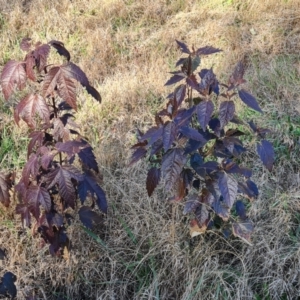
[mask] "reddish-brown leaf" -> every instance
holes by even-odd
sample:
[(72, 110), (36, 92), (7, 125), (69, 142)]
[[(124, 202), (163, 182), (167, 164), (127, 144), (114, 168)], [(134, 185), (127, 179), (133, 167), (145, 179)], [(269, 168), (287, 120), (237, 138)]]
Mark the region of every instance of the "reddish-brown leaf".
[(42, 119), (45, 123), (48, 123), (50, 118), (50, 112), (46, 102), (45, 101), (43, 97), (37, 94), (29, 94), (19, 102), (15, 108), (14, 113), (14, 118), (16, 123), (19, 124), (20, 118), (27, 123), (27, 124), (30, 128), (34, 128), (36, 127), (36, 123), (33, 117), (37, 113)]
[(4, 67), (2, 71), (0, 79), (2, 90), (5, 99), (6, 101), (10, 97), (13, 92), (15, 87), (16, 87), (20, 90), (22, 90), (25, 86), (26, 80), (26, 76), (25, 63), (12, 60), (8, 62), (7, 62)]
[(68, 128), (66, 128), (60, 118), (55, 118), (53, 122), (53, 136), (56, 141), (59, 141), (61, 138), (64, 142), (69, 140), (70, 138), (70, 132)]
[(39, 162), (38, 157), (36, 154), (32, 153), (29, 158), (24, 167), (22, 173), (22, 178), (26, 186), (29, 184), (30, 177), (31, 175), (34, 179), (37, 174), (38, 174), (39, 168)]
[(37, 67), (39, 72), (41, 72), (47, 64), (47, 59), (50, 52), (50, 46), (46, 44), (37, 44), (33, 54), (35, 58), (36, 64)]
[(28, 145), (27, 158), (28, 158), (33, 151), (34, 147), (37, 146), (37, 148), (41, 146), (43, 142), (44, 136), (45, 135), (43, 131), (34, 131), (29, 134), (29, 138), (31, 138), (31, 139)]
[(164, 155), (162, 161), (162, 174), (165, 181), (165, 187), (167, 191), (171, 190), (174, 186), (174, 185), (180, 176), (182, 169), (185, 164), (187, 159), (185, 155), (183, 153), (183, 149), (177, 148), (173, 148)]
[(161, 170), (155, 167), (152, 167), (148, 172), (146, 182), (146, 186), (149, 197), (151, 196), (154, 190), (157, 186), (160, 180), (161, 172)]
[(66, 203), (66, 207), (70, 206), (70, 207), (74, 208), (75, 206), (75, 201), (76, 197), (75, 188), (73, 183), (71, 179), (75, 179), (75, 180), (79, 181), (83, 180), (83, 176), (79, 170), (73, 166), (71, 165), (68, 165), (64, 166), (60, 166), (51, 171), (46, 177), (47, 187), (48, 189), (52, 188), (55, 184), (58, 184), (59, 188), (59, 193)]
[(240, 238), (249, 244), (250, 242), (252, 232), (253, 234), (254, 228), (252, 221), (248, 220), (243, 220), (245, 221), (237, 222), (233, 223), (232, 226), (234, 236), (236, 236)]

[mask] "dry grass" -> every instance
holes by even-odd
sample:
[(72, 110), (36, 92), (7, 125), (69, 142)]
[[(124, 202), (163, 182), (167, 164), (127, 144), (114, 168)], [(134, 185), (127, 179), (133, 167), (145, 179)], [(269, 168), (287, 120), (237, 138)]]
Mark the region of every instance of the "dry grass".
[[(165, 1), (157, 0), (123, 1), (119, 0), (63, 1), (30, 0), (18, 1), (0, 0), (0, 66), (10, 59), (23, 58), (17, 45), (24, 35), (44, 42), (54, 39), (63, 41), (71, 53), (73, 61), (83, 68), (103, 97), (103, 102), (100, 106), (83, 93), (79, 95), (80, 107), (77, 117), (82, 133), (90, 139), (104, 175), (104, 185), (110, 208), (105, 227), (93, 236), (86, 233), (77, 222), (67, 229), (73, 244), (73, 249), (68, 259), (63, 260), (50, 257), (46, 247), (40, 247), (39, 239), (32, 236), (30, 230), (24, 231), (12, 208), (8, 211), (1, 207), (0, 226), (1, 230), (0, 245), (8, 250), (8, 259), (2, 262), (2, 271), (9, 270), (17, 275), (18, 300), (34, 292), (38, 299), (270, 299), (300, 299), (300, 293), (300, 195), (299, 191), (300, 91), (300, 1), (258, 0)], [(249, 210), (255, 225), (252, 247), (234, 238), (227, 240), (217, 233), (210, 233), (190, 239), (188, 233), (188, 219), (182, 216), (180, 207), (173, 208), (166, 204), (164, 191), (160, 188), (150, 200), (147, 196), (144, 185), (147, 166), (143, 161), (128, 169), (127, 164), (136, 126), (144, 130), (152, 124), (154, 114), (163, 104), (168, 91), (163, 85), (179, 53), (174, 42), (175, 38), (197, 46), (211, 45), (224, 49), (223, 53), (204, 59), (203, 64), (209, 67), (213, 65), (217, 74), (228, 75), (237, 59), (245, 58), (249, 62), (248, 87), (257, 97), (265, 113), (263, 117), (241, 107), (239, 115), (253, 118), (260, 124), (274, 129), (272, 137), (276, 149), (277, 161), (273, 172), (269, 173), (261, 165), (255, 155), (249, 154), (246, 163), (253, 166), (255, 181), (259, 184), (260, 195)], [(11, 103), (5, 104), (1, 97), (1, 134), (9, 145), (6, 151), (1, 143), (1, 169), (16, 168), (19, 172), (26, 156), (26, 126), (18, 128), (12, 125)]]

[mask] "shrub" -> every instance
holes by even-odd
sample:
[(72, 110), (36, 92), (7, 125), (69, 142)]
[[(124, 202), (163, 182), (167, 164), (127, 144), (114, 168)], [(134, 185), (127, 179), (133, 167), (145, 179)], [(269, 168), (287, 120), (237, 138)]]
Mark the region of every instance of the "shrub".
[[(90, 228), (95, 224), (101, 224), (102, 216), (93, 210), (96, 203), (103, 213), (107, 213), (107, 204), (105, 194), (101, 187), (102, 178), (92, 148), (85, 137), (80, 135), (77, 125), (74, 121), (73, 111), (77, 111), (76, 93), (77, 83), (81, 84), (91, 96), (100, 102), (101, 98), (97, 90), (91, 86), (85, 73), (76, 65), (70, 61), (70, 55), (63, 43), (53, 40), (47, 44), (37, 43), (33, 46), (30, 39), (24, 38), (21, 43), (21, 49), (27, 53), (23, 61), (10, 60), (5, 65), (1, 74), (1, 83), (3, 95), (6, 100), (10, 98), (16, 88), (21, 91), (26, 87), (30, 92), (20, 100), (14, 109), (14, 120), (18, 125), (22, 119), (30, 128), (27, 161), (24, 166), (21, 177), (18, 183), (13, 185), (12, 175), (0, 174), (0, 200), (5, 207), (10, 205), (10, 196), (9, 189), (13, 187), (17, 198), (16, 213), (20, 214), (24, 226), (32, 226), (32, 216), (35, 220), (34, 232), (39, 232), (46, 243), (50, 244), (50, 251), (52, 255), (60, 255), (65, 247), (69, 248), (70, 242), (66, 234), (65, 224), (73, 218), (72, 212), (80, 205), (79, 217), (83, 224)], [(48, 65), (47, 60), (52, 46), (66, 61), (60, 65)]]
[[(263, 163), (268, 170), (272, 170), (274, 159), (274, 151), (271, 143), (264, 139), (266, 133), (270, 130), (258, 128), (251, 120), (248, 124), (238, 118), (235, 113), (235, 102), (238, 97), (250, 108), (261, 113), (262, 111), (254, 97), (241, 86), (247, 81), (243, 78), (245, 70), (243, 62), (238, 63), (226, 84), (220, 83), (212, 69), (203, 69), (196, 73), (203, 56), (219, 52), (222, 50), (207, 46), (202, 48), (190, 50), (185, 43), (176, 41), (182, 52), (188, 56), (178, 60), (175, 66), (181, 69), (172, 73), (171, 78), (166, 82), (166, 86), (185, 81), (176, 87), (168, 97), (168, 101), (165, 108), (157, 113), (155, 117), (155, 125), (144, 133), (138, 130), (137, 137), (138, 141), (132, 148), (134, 149), (130, 164), (134, 163), (144, 157), (148, 157), (151, 167), (148, 172), (146, 183), (147, 192), (150, 197), (159, 183), (163, 182), (165, 190), (171, 195), (168, 200), (175, 203), (185, 199), (183, 214), (190, 213), (194, 216), (190, 222), (191, 235), (195, 236), (204, 232), (209, 229), (220, 228), (226, 237), (231, 233), (249, 242), (253, 228), (253, 224), (246, 214), (245, 199), (253, 200), (259, 194), (256, 184), (251, 180), (252, 170), (242, 165), (243, 155), (247, 150), (240, 137), (246, 134), (241, 129), (248, 125), (261, 141), (257, 143), (257, 151)], [(244, 197), (237, 201), (237, 196)]]

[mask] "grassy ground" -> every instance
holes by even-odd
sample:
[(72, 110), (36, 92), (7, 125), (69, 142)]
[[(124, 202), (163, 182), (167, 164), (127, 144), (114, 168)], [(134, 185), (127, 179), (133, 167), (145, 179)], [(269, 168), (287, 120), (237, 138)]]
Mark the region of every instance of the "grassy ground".
[[(299, 191), (300, 94), (300, 0), (212, 0), (202, 1), (176, 0), (172, 1), (154, 0), (127, 1), (115, 0), (67, 1), (25, 0), (15, 1), (0, 0), (0, 67), (9, 60), (24, 57), (18, 45), (21, 38), (27, 36), (46, 42), (53, 39), (63, 41), (71, 53), (73, 61), (81, 66), (101, 94), (104, 102), (100, 105), (81, 94), (77, 121), (81, 126), (81, 132), (90, 139), (104, 176), (104, 186), (110, 207), (104, 228), (94, 233), (86, 232), (78, 222), (68, 228), (68, 233), (73, 242), (73, 249), (69, 257), (63, 260), (50, 257), (46, 246), (41, 248), (39, 237), (32, 237), (30, 230), (22, 230), (19, 220), (12, 209), (0, 208), (0, 246), (8, 250), (8, 258), (1, 262), (1, 272), (10, 271), (17, 275), (18, 299), (25, 299), (26, 295), (35, 294), (38, 299), (288, 299), (300, 299), (300, 195)], [(188, 232), (188, 220), (182, 216), (181, 207), (172, 208), (165, 201), (163, 190), (159, 188), (152, 198), (148, 198), (145, 190), (146, 162), (140, 162), (131, 168), (127, 166), (136, 126), (144, 130), (152, 124), (155, 112), (162, 106), (169, 91), (164, 85), (179, 53), (175, 43), (175, 38), (199, 46), (210, 45), (224, 49), (222, 53), (203, 59), (205, 67), (213, 66), (216, 73), (224, 77), (230, 73), (236, 61), (245, 58), (250, 63), (247, 72), (248, 88), (257, 98), (265, 114), (262, 116), (240, 108), (240, 116), (255, 119), (258, 124), (271, 128), (277, 159), (272, 174), (262, 167), (256, 156), (249, 155), (247, 164), (253, 165), (254, 179), (260, 188), (260, 195), (250, 208), (250, 217), (256, 223), (251, 247), (236, 238), (224, 239), (220, 234), (210, 233), (190, 239)], [(18, 175), (26, 157), (26, 126), (17, 127), (13, 125), (12, 105), (19, 99), (14, 99), (7, 104), (1, 95), (0, 126), (2, 139), (0, 151), (1, 170), (15, 169)]]

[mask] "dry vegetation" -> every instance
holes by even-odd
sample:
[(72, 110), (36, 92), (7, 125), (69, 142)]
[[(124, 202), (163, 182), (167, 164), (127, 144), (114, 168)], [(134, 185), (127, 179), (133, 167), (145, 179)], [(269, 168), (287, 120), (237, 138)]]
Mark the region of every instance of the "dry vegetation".
[[(0, 248), (7, 248), (8, 256), (1, 264), (1, 272), (10, 271), (17, 275), (18, 299), (25, 299), (26, 295), (35, 294), (38, 299), (257, 299), (300, 299), (300, 161), (299, 157), (300, 129), (300, 0), (204, 0), (200, 1), (184, 0), (165, 1), (161, 0), (68, 0), (55, 1), (39, 0), (0, 0), (0, 66), (10, 59), (22, 58), (23, 54), (17, 45), (24, 35), (45, 42), (55, 39), (64, 42), (75, 63), (79, 64), (102, 95), (103, 102), (100, 106), (81, 92), (80, 107), (76, 121), (81, 124), (81, 132), (90, 139), (104, 176), (104, 186), (110, 206), (105, 228), (89, 234), (81, 228), (79, 221), (67, 229), (73, 244), (73, 251), (63, 259), (50, 257), (47, 247), (41, 247), (39, 238), (32, 236), (30, 230), (22, 230), (18, 217), (13, 211), (0, 208)], [(147, 129), (152, 123), (154, 114), (164, 103), (168, 91), (164, 85), (179, 53), (175, 43), (175, 38), (199, 46), (210, 45), (224, 49), (222, 53), (203, 59), (203, 64), (208, 67), (213, 65), (216, 74), (229, 74), (238, 59), (245, 59), (249, 66), (247, 72), (248, 88), (257, 98), (265, 114), (261, 116), (240, 106), (239, 116), (255, 119), (257, 123), (271, 128), (277, 159), (272, 174), (263, 168), (255, 155), (248, 155), (246, 164), (254, 166), (254, 180), (258, 183), (260, 195), (250, 208), (250, 215), (255, 224), (252, 247), (235, 238), (225, 240), (221, 234), (209, 233), (190, 239), (188, 232), (188, 220), (181, 215), (182, 208), (173, 208), (166, 203), (163, 191), (159, 189), (152, 198), (148, 198), (145, 188), (146, 173), (143, 161), (128, 169), (130, 146), (135, 140), (134, 131), (136, 127)], [(1, 95), (0, 126), (2, 139), (0, 151), (1, 170), (14, 169), (18, 172), (25, 161), (26, 149), (26, 126), (17, 127), (13, 125), (12, 107), (14, 100), (7, 104)]]

